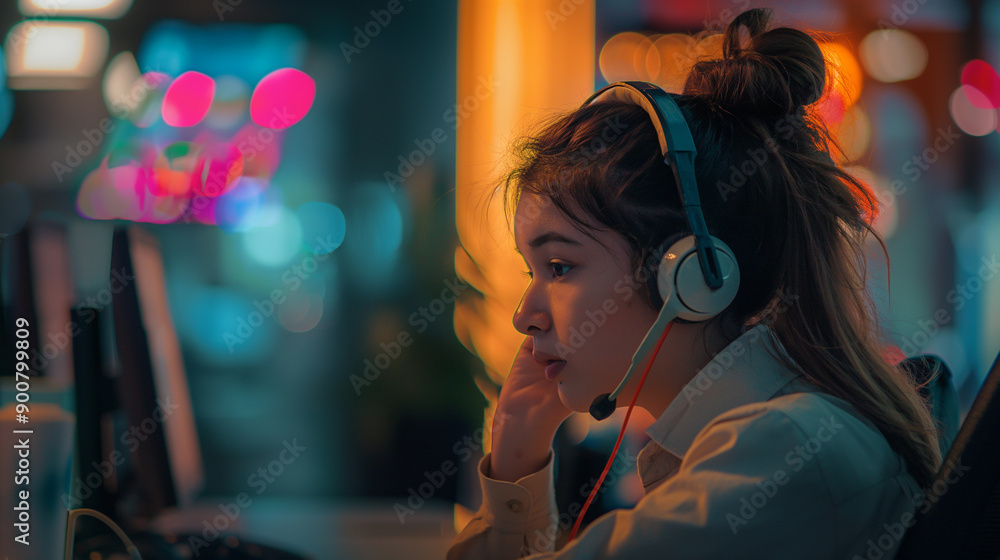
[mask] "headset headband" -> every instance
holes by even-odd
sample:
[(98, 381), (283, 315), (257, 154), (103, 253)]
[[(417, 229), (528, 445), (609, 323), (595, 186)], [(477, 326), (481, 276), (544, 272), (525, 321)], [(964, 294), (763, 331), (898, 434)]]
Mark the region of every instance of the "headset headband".
[(656, 130), (664, 162), (672, 169), (689, 224), (695, 239), (695, 244), (705, 282), (713, 290), (722, 287), (723, 281), (715, 246), (711, 240), (701, 207), (700, 198), (694, 171), (694, 162), (696, 150), (689, 128), (678, 106), (672, 96), (660, 88), (650, 83), (638, 81), (625, 81), (610, 84), (591, 95), (582, 105), (588, 105), (595, 101), (610, 99), (628, 101), (640, 106), (647, 112)]

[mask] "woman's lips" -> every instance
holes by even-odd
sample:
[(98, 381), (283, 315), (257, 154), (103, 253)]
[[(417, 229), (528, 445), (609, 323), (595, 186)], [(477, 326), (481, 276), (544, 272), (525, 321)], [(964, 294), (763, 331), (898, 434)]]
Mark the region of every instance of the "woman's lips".
[(551, 360), (545, 368), (545, 374), (547, 379), (551, 380), (558, 376), (567, 362), (564, 360)]

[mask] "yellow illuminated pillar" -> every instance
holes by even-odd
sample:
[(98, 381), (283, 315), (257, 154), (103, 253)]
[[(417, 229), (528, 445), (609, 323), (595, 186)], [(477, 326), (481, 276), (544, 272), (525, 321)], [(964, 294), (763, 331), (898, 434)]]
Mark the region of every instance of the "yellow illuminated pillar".
[(595, 61), (594, 0), (460, 0), (458, 8), (457, 97), (460, 118), (456, 133), (456, 221), (460, 243), (455, 256), (456, 272), (478, 292), (455, 303), (454, 323), (457, 338), (484, 362), (485, 372), (475, 372), (477, 384), (489, 401), (484, 417), (485, 449), (490, 449), (489, 432), (499, 384), (503, 382), (522, 337), (512, 326), (512, 316), (526, 286), (523, 260), (516, 254), (499, 197), (487, 206), (505, 162), (501, 160), (512, 139), (526, 127), (555, 110), (575, 109), (593, 90)]

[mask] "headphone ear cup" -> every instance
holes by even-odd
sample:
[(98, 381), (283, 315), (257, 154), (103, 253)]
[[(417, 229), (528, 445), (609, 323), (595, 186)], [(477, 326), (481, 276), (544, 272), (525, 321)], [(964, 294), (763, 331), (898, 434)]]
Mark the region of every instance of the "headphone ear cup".
[(672, 244), (661, 260), (657, 277), (659, 292), (665, 305), (673, 305), (677, 310), (677, 317), (685, 320), (698, 322), (710, 319), (728, 307), (734, 300), (739, 287), (739, 269), (733, 252), (727, 245), (714, 236), (710, 238), (715, 246), (723, 281), (723, 286), (713, 291), (706, 283), (701, 268), (693, 235), (687, 235)]
[(678, 242), (688, 237), (692, 237), (690, 233), (686, 232), (680, 232), (667, 237), (660, 246), (666, 248), (666, 250), (661, 257), (658, 266), (656, 274), (656, 284), (661, 300), (665, 305), (671, 297), (675, 297), (675, 291), (670, 287), (674, 282), (665, 282), (665, 278), (672, 278), (678, 263), (678, 259), (672, 259), (667, 257), (672, 254), (676, 255), (677, 245)]

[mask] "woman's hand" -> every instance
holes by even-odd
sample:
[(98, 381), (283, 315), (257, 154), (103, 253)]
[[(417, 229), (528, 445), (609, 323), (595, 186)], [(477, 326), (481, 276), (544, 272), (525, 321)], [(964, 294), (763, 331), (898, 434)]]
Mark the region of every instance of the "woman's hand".
[(513, 482), (524, 476), (538, 471), (546, 463), (555, 433), (561, 423), (573, 412), (562, 403), (558, 393), (558, 381), (546, 379), (544, 366), (533, 358), (533, 337), (527, 336), (521, 344), (501, 391), (493, 421), (491, 467), (492, 478)]

